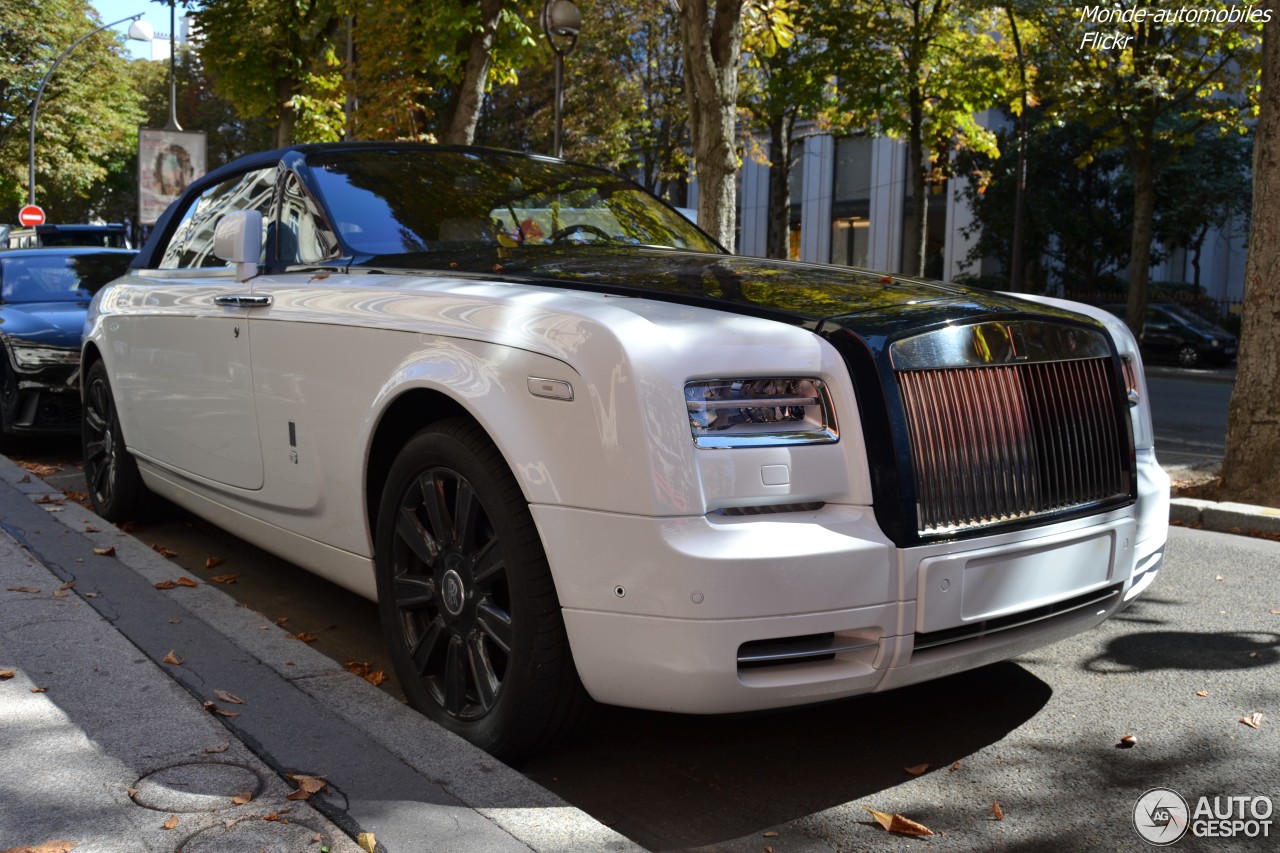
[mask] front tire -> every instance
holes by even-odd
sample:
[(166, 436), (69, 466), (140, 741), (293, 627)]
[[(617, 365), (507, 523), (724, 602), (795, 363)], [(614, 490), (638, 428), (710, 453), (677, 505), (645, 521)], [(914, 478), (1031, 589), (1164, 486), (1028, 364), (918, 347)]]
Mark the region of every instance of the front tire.
[(1201, 358), (1199, 351), (1192, 344), (1183, 344), (1178, 351), (1178, 361), (1180, 366), (1184, 368), (1194, 368), (1200, 366)]
[(149, 493), (140, 476), (135, 459), (126, 449), (105, 365), (99, 360), (92, 365), (86, 375), (81, 430), (84, 467), (87, 487), (95, 512), (113, 524), (136, 519), (141, 513)]
[(428, 717), (503, 760), (514, 761), (553, 744), (571, 732), (587, 714), (590, 703), (575, 671), (548, 563), (524, 496), (496, 448), (477, 424), (455, 418), (420, 431), (398, 454), (382, 494), (376, 523), (375, 560), (381, 620), (395, 670), (410, 704)]

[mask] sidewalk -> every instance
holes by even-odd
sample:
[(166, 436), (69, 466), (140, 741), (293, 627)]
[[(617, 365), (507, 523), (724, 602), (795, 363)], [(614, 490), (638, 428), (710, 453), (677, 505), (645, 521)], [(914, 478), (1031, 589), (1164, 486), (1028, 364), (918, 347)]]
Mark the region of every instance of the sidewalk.
[[(1280, 535), (1280, 509), (1232, 502), (1218, 502), (1182, 497), (1176, 497), (1171, 500), (1170, 519), (1172, 523), (1225, 533)], [(1165, 469), (1175, 483), (1180, 481), (1192, 483), (1206, 482), (1217, 477), (1218, 466), (1166, 466)]]
[[(352, 853), (373, 846), (382, 851), (617, 851), (641, 849), (584, 813), (413, 711), (209, 585), (155, 587), (182, 576), (174, 564), (0, 457), (0, 756), (0, 852), (31, 847), (38, 851), (230, 853), (240, 851)], [(288, 799), (302, 787), (301, 776), (323, 779), (325, 786), (307, 799)]]

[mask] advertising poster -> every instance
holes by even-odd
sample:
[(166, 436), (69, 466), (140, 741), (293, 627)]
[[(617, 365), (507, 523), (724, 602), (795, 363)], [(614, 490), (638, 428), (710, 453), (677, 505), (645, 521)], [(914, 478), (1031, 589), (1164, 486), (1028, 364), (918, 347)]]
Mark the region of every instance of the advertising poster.
[(144, 226), (152, 226), (171, 202), (194, 180), (206, 173), (206, 138), (204, 132), (191, 132), (139, 129), (139, 223)]

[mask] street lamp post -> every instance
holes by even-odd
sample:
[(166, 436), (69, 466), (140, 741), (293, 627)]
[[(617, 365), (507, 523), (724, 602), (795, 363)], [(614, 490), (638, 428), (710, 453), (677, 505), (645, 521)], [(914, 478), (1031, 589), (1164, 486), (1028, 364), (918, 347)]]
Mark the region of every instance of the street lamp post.
[(29, 132), (29, 204), (34, 205), (36, 200), (35, 184), (35, 145), (36, 123), (40, 101), (44, 90), (51, 76), (65, 58), (84, 41), (99, 32), (127, 21), (132, 22), (128, 32), (128, 38), (143, 41), (150, 41), (153, 37), (152, 27), (141, 19), (144, 13), (139, 13), (99, 27), (76, 40), (59, 55), (41, 81), (32, 103)]
[(574, 49), (581, 27), (581, 13), (575, 4), (569, 0), (547, 0), (542, 11), (541, 20), (543, 29), (556, 60), (555, 71), (554, 149), (553, 154), (557, 157), (563, 157), (562, 133), (564, 57)]

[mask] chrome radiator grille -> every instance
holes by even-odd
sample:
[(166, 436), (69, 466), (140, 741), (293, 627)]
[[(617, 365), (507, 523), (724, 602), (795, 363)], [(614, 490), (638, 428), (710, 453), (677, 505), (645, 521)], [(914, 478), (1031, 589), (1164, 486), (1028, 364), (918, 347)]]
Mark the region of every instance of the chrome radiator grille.
[(897, 371), (910, 438), (916, 495), (918, 532), (923, 535), (943, 533), (1030, 517), (1126, 496), (1129, 492), (1130, 439), (1118, 407), (1123, 405), (1111, 388), (1109, 357)]

